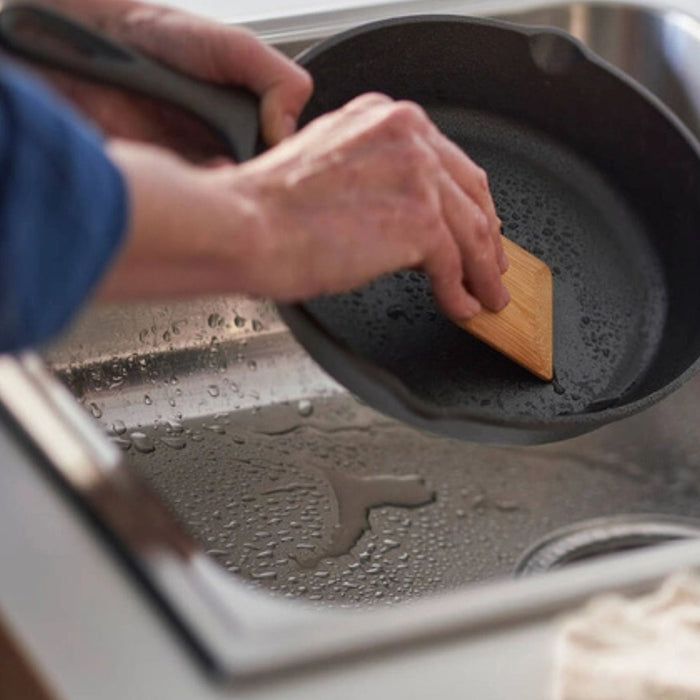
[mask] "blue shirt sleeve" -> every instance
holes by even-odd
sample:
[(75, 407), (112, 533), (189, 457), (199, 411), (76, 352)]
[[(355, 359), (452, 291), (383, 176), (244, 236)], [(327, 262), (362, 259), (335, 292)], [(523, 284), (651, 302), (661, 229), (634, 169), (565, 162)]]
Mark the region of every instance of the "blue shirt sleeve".
[(6, 65), (0, 65), (0, 352), (11, 351), (43, 342), (61, 330), (92, 289), (124, 236), (127, 217), (127, 193), (122, 177), (104, 152), (101, 137), (68, 106), (32, 78)]

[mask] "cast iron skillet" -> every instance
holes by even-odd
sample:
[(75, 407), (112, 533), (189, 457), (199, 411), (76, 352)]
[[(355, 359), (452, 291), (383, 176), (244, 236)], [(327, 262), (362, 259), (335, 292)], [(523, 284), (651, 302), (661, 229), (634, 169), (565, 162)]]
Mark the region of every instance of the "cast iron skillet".
[[(484, 442), (539, 443), (568, 438), (640, 411), (674, 390), (697, 369), (700, 352), (700, 238), (700, 146), (674, 115), (645, 90), (561, 31), (449, 16), (423, 16), (384, 21), (356, 28), (317, 45), (298, 59), (314, 76), (315, 92), (301, 119), (304, 123), (368, 90), (422, 103), (441, 129), (487, 169), (504, 233), (549, 263), (554, 275), (555, 382), (543, 383), (453, 325), (435, 309), (426, 279), (414, 271), (387, 276), (355, 292), (282, 307), (280, 312), (299, 341), (328, 372), (373, 406), (408, 423), (454, 437)], [(256, 100), (243, 91), (227, 91), (186, 78), (43, 9), (15, 6), (0, 13), (0, 35), (7, 48), (83, 75), (166, 99), (199, 116), (221, 135), (236, 158), (246, 159), (258, 150)], [(22, 25), (38, 26), (55, 39), (50, 43), (22, 38)]]

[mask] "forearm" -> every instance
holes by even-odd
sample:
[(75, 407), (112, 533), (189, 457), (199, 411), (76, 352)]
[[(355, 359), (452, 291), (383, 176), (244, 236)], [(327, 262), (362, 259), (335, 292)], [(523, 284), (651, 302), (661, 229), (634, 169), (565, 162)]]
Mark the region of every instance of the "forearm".
[[(98, 297), (104, 300), (161, 298), (193, 294), (232, 293), (250, 291), (246, 284), (246, 262), (255, 256), (255, 236), (258, 228), (256, 210), (251, 200), (233, 187), (222, 197), (224, 174), (194, 166), (160, 148), (115, 140), (109, 147), (109, 154), (124, 176), (129, 194), (130, 206), (127, 242), (98, 289)], [(233, 172), (232, 166), (227, 166), (227, 172)]]

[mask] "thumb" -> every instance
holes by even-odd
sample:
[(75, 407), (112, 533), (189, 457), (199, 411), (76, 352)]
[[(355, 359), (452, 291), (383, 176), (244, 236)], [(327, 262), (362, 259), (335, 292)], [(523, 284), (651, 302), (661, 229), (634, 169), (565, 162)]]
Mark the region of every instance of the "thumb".
[(274, 145), (295, 131), (298, 118), (313, 89), (313, 82), (307, 71), (277, 50), (265, 44), (250, 32), (240, 28), (222, 26), (217, 37), (219, 44), (216, 77), (219, 81), (243, 85), (258, 95), (261, 100), (261, 125), (263, 137), (268, 145)]
[(281, 80), (268, 86), (261, 94), (261, 127), (264, 140), (269, 145), (274, 145), (295, 132), (299, 116), (312, 91), (312, 81), (308, 73), (300, 67), (292, 64), (296, 70), (290, 76), (291, 71), (287, 71), (285, 77)]

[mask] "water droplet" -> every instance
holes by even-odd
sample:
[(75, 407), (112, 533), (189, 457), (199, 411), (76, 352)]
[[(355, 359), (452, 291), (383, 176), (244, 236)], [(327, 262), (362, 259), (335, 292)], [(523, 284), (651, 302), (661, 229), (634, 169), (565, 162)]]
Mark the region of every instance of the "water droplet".
[(119, 437), (111, 437), (111, 442), (121, 450), (126, 452), (131, 446), (131, 441), (127, 439)]
[(257, 369), (257, 364), (255, 360), (250, 360), (247, 364), (248, 369), (252, 371), (256, 371)]
[(314, 410), (313, 405), (308, 399), (303, 399), (298, 402), (297, 407), (297, 411), (300, 416), (304, 417), (308, 417), (312, 415)]
[(482, 494), (478, 494), (480, 495), (475, 496), (472, 501), (472, 507), (477, 508), (482, 508), (486, 503), (486, 497)]
[(509, 500), (502, 500), (495, 503), (496, 508), (502, 511), (514, 511), (519, 509), (519, 505), (515, 501)]
[(151, 397), (147, 394), (145, 394), (143, 399), (145, 404), (150, 406), (153, 403)]
[(217, 313), (213, 313), (208, 316), (207, 323), (210, 328), (215, 328), (224, 324), (224, 319)]
[(165, 425), (167, 431), (175, 435), (183, 433), (184, 429), (183, 425), (179, 422), (173, 419), (166, 421)]
[(102, 411), (96, 403), (93, 402), (89, 404), (90, 411), (92, 416), (96, 419), (97, 419), (101, 418), (103, 414)]
[(136, 450), (143, 453), (149, 453), (155, 451), (155, 445), (151, 439), (145, 433), (137, 431), (130, 434), (130, 437)]
[(173, 449), (179, 450), (184, 448), (186, 445), (186, 440), (184, 436), (176, 435), (178, 436), (168, 436), (160, 438), (160, 441), (167, 446)]
[(210, 396), (215, 398), (219, 396), (220, 394), (220, 390), (218, 386), (216, 385), (210, 385), (206, 388)]
[(397, 320), (402, 317), (406, 316), (405, 312), (402, 306), (396, 304), (387, 308), (386, 314), (389, 318), (393, 320)]
[(245, 326), (246, 320), (246, 319), (240, 316), (236, 315), (234, 319), (234, 323), (237, 328), (241, 328)]
[(262, 322), (255, 318), (252, 322), (252, 327), (255, 332), (259, 332), (263, 330), (264, 328)]
[(117, 435), (123, 435), (127, 430), (126, 426), (124, 422), (120, 420), (115, 420), (112, 424), (112, 431)]
[(251, 578), (258, 580), (263, 580), (276, 578), (277, 574), (275, 571), (265, 571), (263, 572), (255, 572), (251, 573)]

